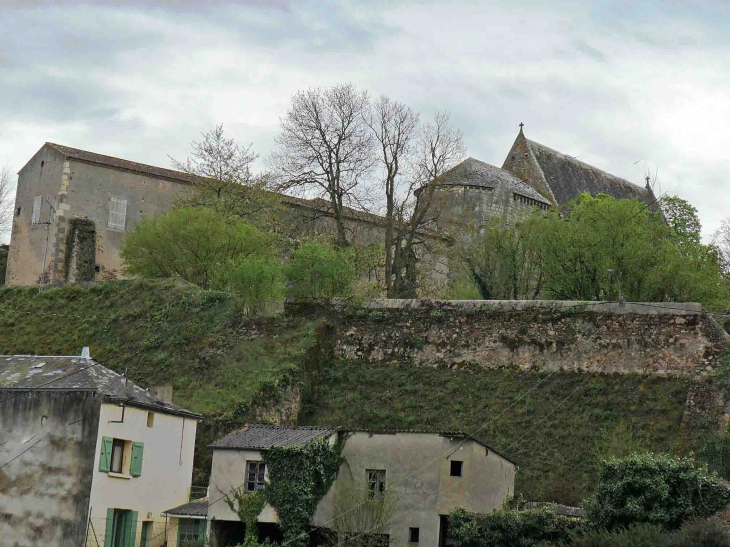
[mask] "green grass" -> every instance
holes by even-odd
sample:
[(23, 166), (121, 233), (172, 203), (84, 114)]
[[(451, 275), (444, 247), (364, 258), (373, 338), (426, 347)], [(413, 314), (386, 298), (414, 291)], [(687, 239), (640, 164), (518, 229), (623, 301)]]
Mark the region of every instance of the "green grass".
[[(515, 492), (529, 499), (577, 504), (590, 492), (596, 476), (595, 467), (599, 457), (639, 449), (663, 452), (675, 450), (688, 386), (684, 381), (632, 375), (597, 376), (592, 378), (541, 424), (528, 433), (532, 428), (586, 379), (585, 374), (560, 372), (555, 374), (477, 434), (477, 438), (499, 451), (509, 448), (508, 455), (519, 464)], [(504, 371), (463, 371), (402, 365), (378, 365), (349, 362), (332, 364), (319, 386), (317, 395), (306, 408), (302, 423), (370, 428), (429, 429), (473, 432), (497, 416), (520, 396), (536, 385), (545, 374)], [(509, 449), (511, 444), (527, 433), (525, 438)]]

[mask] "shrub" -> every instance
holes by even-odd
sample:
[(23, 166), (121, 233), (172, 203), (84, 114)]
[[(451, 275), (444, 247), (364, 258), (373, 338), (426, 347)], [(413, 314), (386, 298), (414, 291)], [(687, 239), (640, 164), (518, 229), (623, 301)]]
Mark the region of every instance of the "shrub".
[(610, 530), (642, 523), (648, 523), (671, 529), (679, 527), (684, 520), (697, 516), (706, 516), (715, 512), (730, 500), (730, 492), (715, 480), (715, 475), (709, 473), (706, 466), (701, 466), (689, 458), (643, 453), (621, 458), (611, 458), (601, 462), (596, 493), (584, 503), (591, 525)]
[(601, 529), (570, 533), (567, 539), (558, 543), (559, 547), (666, 547), (670, 534), (661, 527), (647, 524), (643, 524), (612, 531)]
[(577, 519), (555, 515), (554, 507), (546, 506), (541, 508), (522, 511), (501, 509), (486, 515), (477, 515), (460, 508), (450, 514), (450, 530), (459, 547), (512, 547), (517, 546), (526, 547), (535, 546), (547, 541), (556, 541), (567, 537), (569, 532), (578, 528), (581, 524)]
[(160, 216), (145, 217), (142, 222), (135, 226), (135, 230), (126, 234), (120, 254), (125, 263), (125, 272), (131, 275), (149, 278), (163, 278), (178, 277), (204, 288), (210, 288), (216, 270), (228, 261), (253, 256), (271, 256), (274, 249), (273, 236), (236, 217), (225, 217), (208, 208), (198, 207), (172, 210)]
[(355, 272), (353, 254), (352, 250), (342, 250), (316, 239), (311, 239), (306, 241), (294, 251), (285, 271), (288, 282), (288, 293), (293, 296), (323, 298), (328, 298), (348, 295), (355, 280)]
[(248, 310), (249, 314), (253, 314), (260, 310), (267, 302), (276, 298), (281, 292), (282, 267), (277, 257), (263, 257), (255, 256), (228, 260), (225, 264), (219, 267), (215, 273), (214, 287), (238, 294)]
[(724, 525), (715, 520), (709, 520), (700, 518), (696, 518), (688, 521), (673, 535), (667, 545), (667, 547), (730, 547), (730, 537), (727, 530)]

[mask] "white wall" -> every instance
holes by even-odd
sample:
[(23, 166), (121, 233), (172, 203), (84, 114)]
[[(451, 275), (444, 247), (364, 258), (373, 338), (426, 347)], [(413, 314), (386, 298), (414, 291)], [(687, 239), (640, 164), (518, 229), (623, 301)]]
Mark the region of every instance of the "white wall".
[[(188, 502), (189, 488), (191, 484), (194, 449), (197, 420), (158, 412), (154, 412), (154, 424), (152, 428), (147, 427), (148, 410), (127, 406), (124, 415), (124, 423), (111, 423), (121, 419), (122, 407), (103, 403), (101, 410), (94, 462), (90, 504), (95, 531), (99, 541), (103, 541), (105, 522), (108, 507), (138, 511), (137, 535), (144, 521), (155, 521), (154, 530), (164, 529), (165, 518), (160, 513)], [(118, 478), (99, 470), (102, 437), (109, 437), (144, 443), (142, 471), (140, 477)], [(86, 545), (97, 545), (92, 536)]]

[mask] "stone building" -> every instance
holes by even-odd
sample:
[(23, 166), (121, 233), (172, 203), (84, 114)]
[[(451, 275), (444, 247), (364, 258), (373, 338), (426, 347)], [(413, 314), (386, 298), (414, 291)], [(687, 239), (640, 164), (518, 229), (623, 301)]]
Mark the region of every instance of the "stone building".
[[(378, 533), (383, 536), (381, 545), (418, 545), (422, 547), (442, 547), (449, 544), (447, 515), (459, 507), (478, 513), (487, 513), (501, 506), (514, 491), (516, 465), (483, 443), (460, 432), (415, 431), (407, 430), (371, 431), (321, 427), (261, 425), (251, 424), (215, 442), (209, 490), (226, 493), (239, 488), (246, 492), (260, 490), (269, 479), (262, 453), (272, 446), (283, 447), (303, 445), (322, 438), (333, 446), (338, 438), (343, 441), (342, 462), (335, 481), (328, 492), (319, 502), (312, 520), (314, 526), (330, 528), (346, 536), (365, 533), (372, 525), (357, 493), (362, 491), (370, 499), (383, 501), (388, 507), (387, 521)], [(226, 503), (211, 503), (202, 519), (208, 522), (208, 539), (218, 545), (234, 545), (243, 539), (244, 525)], [(257, 519), (262, 532), (276, 532), (270, 525), (279, 521), (277, 510), (266, 504)], [(358, 518), (358, 506), (364, 514)], [(176, 510), (188, 511), (188, 506)]]
[(165, 517), (161, 513), (168, 508), (189, 501), (197, 423), (201, 416), (171, 403), (172, 391), (169, 385), (147, 391), (90, 358), (87, 347), (81, 356), (0, 356), (0, 491), (0, 544), (20, 547), (41, 545), (59, 547), (102, 544), (106, 547), (160, 546), (164, 543)]

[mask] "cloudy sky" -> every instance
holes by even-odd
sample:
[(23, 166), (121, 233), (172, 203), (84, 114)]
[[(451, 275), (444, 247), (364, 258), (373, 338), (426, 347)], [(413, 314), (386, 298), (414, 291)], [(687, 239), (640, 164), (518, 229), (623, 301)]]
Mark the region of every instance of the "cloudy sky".
[(658, 170), (660, 190), (684, 197), (699, 209), (706, 239), (730, 213), (726, 196), (728, 148), (730, 137), (730, 14), (722, 2), (655, 2), (561, 1), (338, 2), (286, 0), (157, 0), (0, 0), (0, 162), (18, 170), (46, 140), (169, 168), (169, 157), (186, 158), (190, 141), (220, 122), (235, 139), (251, 143), (263, 157), (271, 151), (279, 122), (296, 90), (345, 82), (406, 102), (427, 117), (438, 109), (451, 111), (455, 124), (464, 131), (470, 156), (501, 166), (522, 121), (527, 137), (640, 184), (647, 169)]

